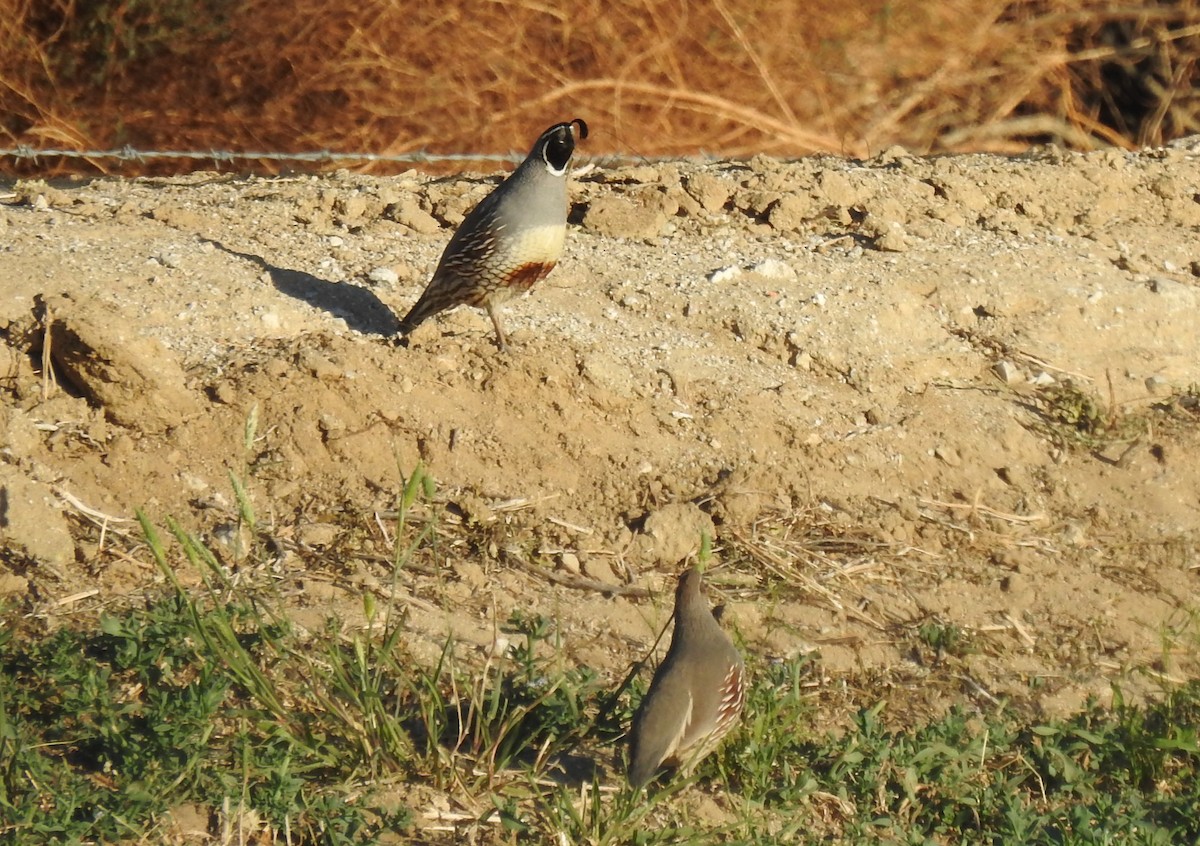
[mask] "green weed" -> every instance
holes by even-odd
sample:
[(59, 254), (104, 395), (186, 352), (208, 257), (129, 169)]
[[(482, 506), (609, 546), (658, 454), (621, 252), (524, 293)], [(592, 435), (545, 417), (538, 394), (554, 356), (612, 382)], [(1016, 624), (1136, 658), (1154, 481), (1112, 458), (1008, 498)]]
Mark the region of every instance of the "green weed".
[[(1061, 448), (1075, 448), (1098, 452), (1114, 446), (1132, 446), (1165, 426), (1174, 427), (1194, 425), (1200, 417), (1200, 387), (1193, 385), (1162, 400), (1137, 409), (1131, 402), (1119, 403), (1113, 398), (1111, 384), (1107, 403), (1091, 392), (1069, 382), (1040, 389), (1035, 396), (1033, 406), (1039, 418), (1034, 428)], [(1161, 445), (1151, 445), (1152, 452), (1161, 460)]]
[(965, 629), (953, 624), (948, 624), (938, 620), (930, 620), (920, 625), (916, 633), (919, 644), (933, 651), (938, 659), (947, 656), (961, 658), (973, 651), (972, 637)]

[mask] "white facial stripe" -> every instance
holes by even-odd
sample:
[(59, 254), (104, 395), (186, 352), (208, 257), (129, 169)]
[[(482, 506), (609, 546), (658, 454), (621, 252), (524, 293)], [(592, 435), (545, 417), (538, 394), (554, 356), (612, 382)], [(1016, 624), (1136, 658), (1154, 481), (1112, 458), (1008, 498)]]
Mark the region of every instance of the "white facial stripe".
[(547, 149), (544, 147), (542, 151), (543, 161), (548, 172), (552, 175), (557, 177), (565, 174), (569, 166), (569, 161), (560, 169), (556, 169), (549, 161), (546, 156)]

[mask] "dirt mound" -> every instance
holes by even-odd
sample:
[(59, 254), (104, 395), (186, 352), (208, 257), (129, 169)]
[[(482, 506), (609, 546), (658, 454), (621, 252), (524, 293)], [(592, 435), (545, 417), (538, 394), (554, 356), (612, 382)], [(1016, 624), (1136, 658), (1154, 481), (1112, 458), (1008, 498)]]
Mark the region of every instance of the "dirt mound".
[(532, 296), (505, 307), (512, 350), (496, 352), (485, 315), (460, 309), (423, 325), (406, 349), (391, 344), (396, 318), (419, 294), (455, 222), (495, 179), (328, 177), (238, 181), (208, 178), (17, 185), (0, 213), (3, 359), (2, 589), (6, 600), (45, 616), (111, 601), (155, 582), (128, 520), (139, 507), (159, 521), (169, 514), (226, 549), (235, 514), (229, 475), (244, 479), (261, 524), (288, 550), (284, 576), (298, 581), (297, 614), (360, 613), (355, 585), (386, 572), (386, 521), (406, 473), (421, 462), (438, 481), (444, 532), (423, 554), (451, 580), (413, 622), (435, 641), (446, 625), (481, 633), (515, 606), (555, 615), (589, 660), (614, 669), (662, 618), (642, 599), (553, 587), (514, 566), (519, 557), (579, 580), (658, 591), (707, 531), (713, 533), (731, 620), (753, 651), (772, 656), (817, 648), (831, 673), (883, 672), (925, 708), (956, 692), (916, 689), (929, 670), (915, 649), (922, 625), (968, 632), (975, 645), (957, 672), (993, 696), (1027, 696), (1036, 678), (1040, 705), (1067, 708), (1122, 676), (1132, 687), (1196, 672), (1175, 662), (1174, 645), (1195, 640), (1200, 476), (1195, 464), (1200, 315), (1194, 233), (1200, 222), (1200, 156), (1183, 150), (918, 159), (895, 152), (867, 162), (821, 159), (590, 170), (576, 178), (566, 258)]

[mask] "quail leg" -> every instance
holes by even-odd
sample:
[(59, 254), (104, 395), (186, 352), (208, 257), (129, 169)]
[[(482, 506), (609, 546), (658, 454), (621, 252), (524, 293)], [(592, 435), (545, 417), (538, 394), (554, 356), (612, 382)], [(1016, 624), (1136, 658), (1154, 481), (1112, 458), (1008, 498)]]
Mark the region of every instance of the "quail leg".
[(485, 307), (495, 329), (498, 349), (503, 352), (507, 350), (507, 344), (506, 337), (501, 322), (500, 316), (497, 307), (489, 302)]

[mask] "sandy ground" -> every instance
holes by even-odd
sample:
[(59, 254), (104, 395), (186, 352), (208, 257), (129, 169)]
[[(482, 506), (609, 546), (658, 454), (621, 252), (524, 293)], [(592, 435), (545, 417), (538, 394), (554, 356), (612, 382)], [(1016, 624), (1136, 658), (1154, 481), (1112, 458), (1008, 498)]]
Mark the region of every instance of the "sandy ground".
[[(308, 626), (335, 612), (352, 625), (361, 618), (362, 592), (390, 585), (391, 512), (404, 474), (421, 463), (438, 482), (439, 541), (417, 558), (440, 576), (406, 573), (399, 584), (414, 639), (435, 653), (447, 631), (484, 646), (513, 609), (535, 610), (556, 621), (568, 660), (590, 663), (615, 680), (648, 648), (668, 612), (671, 580), (708, 530), (715, 537), (713, 591), (749, 652), (766, 659), (813, 652), (815, 701), (894, 699), (903, 713), (933, 713), (951, 703), (1013, 701), (1055, 714), (1108, 695), (1113, 680), (1136, 693), (1196, 675), (1200, 573), (1200, 250), (1200, 155), (1185, 146), (1155, 152), (913, 158), (895, 149), (867, 162), (833, 158), (584, 168), (572, 182), (573, 208), (564, 261), (531, 295), (504, 308), (511, 349), (498, 352), (485, 314), (464, 308), (430, 321), (401, 349), (389, 337), (426, 282), (454, 226), (498, 176), (435, 178), (423, 174), (242, 179), (219, 177), (0, 184), (0, 603), (52, 626), (163, 588), (130, 518), (141, 507), (160, 525), (172, 515), (238, 567), (230, 471), (244, 478), (294, 616)], [(940, 657), (925, 647), (929, 625), (963, 631), (971, 648)], [(254, 412), (258, 426), (247, 450), (244, 424)], [(575, 583), (558, 585), (520, 561)]]

